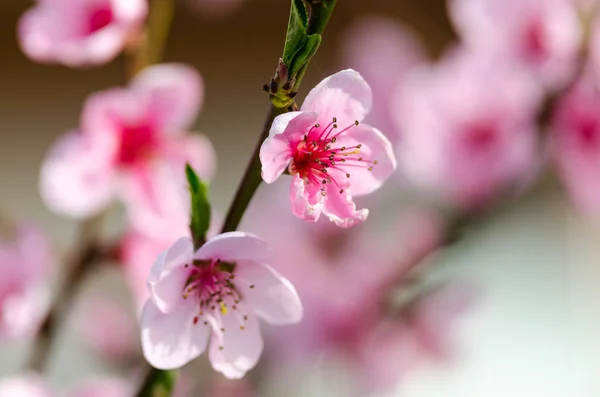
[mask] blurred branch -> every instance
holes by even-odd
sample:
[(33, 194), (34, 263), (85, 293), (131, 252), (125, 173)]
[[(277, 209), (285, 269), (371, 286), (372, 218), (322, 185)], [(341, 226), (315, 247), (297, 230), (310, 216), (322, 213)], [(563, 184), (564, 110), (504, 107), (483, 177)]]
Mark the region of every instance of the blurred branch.
[(74, 301), (74, 297), (85, 278), (99, 261), (103, 258), (103, 255), (98, 236), (103, 216), (101, 215), (84, 221), (80, 226), (79, 239), (74, 246), (80, 247), (72, 256), (67, 264), (66, 276), (47, 314), (42, 323), (30, 355), (27, 366), (30, 370), (42, 372), (46, 369), (51, 350), (56, 338), (58, 328), (62, 318), (70, 309)]
[(146, 27), (141, 35), (137, 44), (130, 52), (129, 78), (135, 76), (139, 71), (148, 66), (158, 63), (162, 59), (172, 23), (175, 10), (175, 4), (174, 0), (151, 0), (150, 7)]

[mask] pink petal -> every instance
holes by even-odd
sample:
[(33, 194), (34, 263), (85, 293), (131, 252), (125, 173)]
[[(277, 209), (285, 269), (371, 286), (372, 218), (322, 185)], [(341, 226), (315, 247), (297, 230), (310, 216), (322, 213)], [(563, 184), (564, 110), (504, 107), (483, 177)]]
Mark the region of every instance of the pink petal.
[(303, 137), (317, 121), (317, 114), (312, 112), (289, 112), (278, 116), (274, 119), (269, 133), (269, 137), (263, 142), (260, 152), (260, 158), (262, 166), (262, 178), (267, 183), (272, 183), (283, 173), (288, 166), (292, 158), (293, 152)]
[(193, 253), (193, 245), (191, 239), (187, 237), (183, 237), (178, 240), (168, 249), (161, 253), (152, 266), (148, 279), (148, 286), (153, 302), (160, 311), (167, 313), (175, 309), (181, 303), (183, 290), (189, 275), (184, 266), (191, 261)]
[(323, 212), (333, 222), (339, 227), (348, 228), (361, 224), (367, 219), (369, 213), (369, 209), (362, 209), (357, 211), (351, 195), (346, 189), (343, 193), (339, 192), (338, 188), (329, 183), (327, 191), (327, 195), (324, 199)]
[(215, 333), (210, 343), (209, 354), (209, 358), (214, 369), (230, 379), (238, 379), (244, 376), (246, 372), (254, 367), (258, 361), (263, 349), (263, 340), (261, 335), (258, 321), (256, 316), (249, 315), (247, 321), (244, 322), (244, 329), (240, 329), (240, 323), (234, 314), (228, 314), (223, 316), (222, 321), (224, 332)]
[(153, 119), (159, 131), (165, 134), (178, 134), (184, 132), (194, 121), (202, 105), (204, 94), (204, 86), (202, 78), (194, 68), (181, 64), (163, 64), (149, 67), (141, 71), (132, 83), (131, 87), (146, 105), (149, 117)]
[(236, 270), (236, 282), (241, 286), (248, 287), (253, 284), (254, 288), (244, 289), (248, 292), (244, 295), (244, 301), (253, 308), (254, 312), (270, 323), (275, 324), (281, 324), (296, 323), (301, 320), (303, 312), (302, 304), (294, 286), (286, 279), (268, 265), (254, 261), (243, 261), (238, 263)]
[(114, 170), (105, 155), (94, 148), (89, 147), (82, 134), (78, 133), (69, 133), (60, 138), (53, 146), (42, 165), (40, 177), (40, 193), (46, 205), (52, 210), (58, 213), (79, 218), (88, 217), (97, 213), (107, 206), (114, 196), (115, 190)]
[[(359, 125), (349, 129), (345, 134), (341, 136), (340, 142), (345, 146), (355, 146), (361, 143), (360, 156), (371, 161), (377, 160), (378, 164), (370, 164), (366, 163), (364, 167), (354, 167), (350, 169), (351, 177), (348, 181), (350, 184), (350, 191), (354, 196), (358, 196), (368, 194), (379, 188), (383, 183), (393, 172), (396, 168), (397, 164), (391, 143), (378, 129), (364, 124)], [(369, 171), (367, 167), (373, 165), (373, 170)]]
[(0, 397), (52, 397), (53, 395), (41, 376), (33, 373), (29, 373), (10, 377), (0, 380)]
[(0, 301), (2, 310), (0, 310), (0, 333), (9, 340), (26, 340), (34, 337), (39, 329), (42, 321), (50, 306), (51, 298), (51, 294), (48, 286), (35, 283), (31, 283), (33, 284), (24, 286), (24, 290), (18, 293), (12, 294)]
[(211, 328), (200, 323), (194, 324), (194, 318), (197, 314), (198, 306), (193, 300), (184, 301), (168, 313), (161, 312), (149, 299), (144, 306), (140, 317), (141, 337), (144, 356), (151, 365), (160, 369), (172, 369), (179, 368), (200, 355), (205, 350)]
[(293, 214), (302, 219), (314, 223), (319, 219), (322, 211), (322, 202), (320, 192), (320, 188), (311, 184), (307, 185), (303, 179), (296, 175), (293, 178), (290, 188), (290, 201)]
[(362, 121), (369, 112), (372, 105), (372, 94), (371, 89), (367, 83), (358, 72), (351, 69), (347, 69), (339, 72), (326, 78), (310, 91), (303, 104), (301, 110), (304, 111), (312, 111), (318, 113), (321, 123), (330, 122), (334, 117), (338, 119), (341, 126), (348, 125), (356, 120)]
[(101, 137), (110, 142), (113, 147), (114, 152), (117, 152), (121, 143), (123, 127), (148, 124), (148, 112), (138, 98), (125, 88), (113, 88), (91, 94), (86, 100), (81, 116), (81, 126), (83, 131), (100, 142)]
[(269, 256), (271, 251), (270, 246), (265, 241), (254, 235), (243, 232), (235, 231), (218, 235), (210, 240), (199, 249), (195, 256), (198, 259), (217, 259), (234, 261), (242, 259), (247, 259), (260, 260)]
[(210, 140), (204, 135), (192, 133), (178, 139), (174, 140), (167, 145), (165, 145), (164, 154), (171, 166), (181, 174), (185, 168), (185, 164), (188, 163), (192, 166), (200, 178), (204, 180), (209, 180), (213, 178), (216, 166), (216, 154), (213, 146)]

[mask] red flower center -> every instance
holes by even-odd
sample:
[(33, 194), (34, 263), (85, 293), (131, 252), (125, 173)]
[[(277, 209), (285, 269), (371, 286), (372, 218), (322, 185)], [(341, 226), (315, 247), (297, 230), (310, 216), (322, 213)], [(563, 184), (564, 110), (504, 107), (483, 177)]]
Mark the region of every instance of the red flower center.
[(154, 131), (149, 125), (133, 125), (131, 126), (125, 126), (121, 131), (120, 148), (118, 154), (118, 162), (124, 166), (129, 166), (139, 161), (140, 159), (148, 157), (154, 150), (158, 144)]
[(333, 118), (332, 122), (324, 128), (319, 124), (312, 126), (295, 148), (289, 168), (289, 172), (293, 175), (297, 174), (307, 182), (316, 185), (322, 185), (321, 192), (323, 196), (327, 195), (326, 186), (333, 183), (339, 190), (340, 194), (344, 192), (342, 177), (351, 178), (351, 169), (357, 167), (372, 170), (374, 165), (378, 164), (377, 160), (366, 159), (360, 154), (361, 143), (345, 146), (341, 144), (345, 133), (353, 127), (359, 125), (358, 121), (338, 131), (337, 119)]
[(96, 32), (107, 26), (114, 21), (114, 14), (112, 10), (108, 4), (107, 5), (97, 8), (92, 9), (89, 13), (89, 16), (87, 30), (86, 34), (91, 34)]

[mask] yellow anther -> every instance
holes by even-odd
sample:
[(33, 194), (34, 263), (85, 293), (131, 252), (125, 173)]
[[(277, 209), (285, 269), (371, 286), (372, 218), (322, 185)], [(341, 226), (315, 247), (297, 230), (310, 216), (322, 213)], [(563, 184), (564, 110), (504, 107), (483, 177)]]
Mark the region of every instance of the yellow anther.
[(221, 301), (220, 303), (220, 307), (222, 314), (226, 315), (228, 311), (228, 310), (225, 303)]

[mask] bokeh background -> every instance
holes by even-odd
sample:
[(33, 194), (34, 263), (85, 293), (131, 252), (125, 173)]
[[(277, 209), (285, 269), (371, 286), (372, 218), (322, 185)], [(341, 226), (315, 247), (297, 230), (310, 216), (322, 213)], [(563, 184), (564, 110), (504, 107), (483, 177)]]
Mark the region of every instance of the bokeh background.
[[(454, 339), (455, 354), (447, 360), (433, 362), (409, 374), (391, 395), (410, 397), (494, 397), (498, 396), (593, 397), (600, 395), (600, 288), (600, 230), (572, 210), (560, 189), (550, 182), (502, 215), (477, 226), (470, 236), (437, 256), (430, 275), (433, 279), (460, 279), (475, 285), (476, 301), (463, 317)], [(195, 128), (209, 137), (217, 150), (217, 173), (212, 184), (211, 196), (217, 213), (224, 213), (241, 176), (269, 104), (261, 87), (270, 77), (283, 46), (289, 3), (282, 0), (249, 0), (236, 12), (216, 19), (179, 2), (164, 60), (189, 63), (198, 69), (206, 82), (206, 100)], [(61, 134), (77, 125), (82, 102), (89, 93), (126, 82), (122, 57), (103, 67), (78, 70), (32, 63), (19, 51), (15, 35), (17, 19), (32, 3), (25, 0), (3, 0), (0, 4), (0, 211), (5, 218), (35, 220), (49, 234), (59, 253), (66, 251), (76, 232), (76, 222), (51, 213), (43, 205), (37, 187), (40, 164), (51, 143)], [(303, 97), (310, 86), (343, 67), (340, 54), (347, 27), (365, 16), (383, 16), (405, 23), (417, 33), (433, 57), (456, 37), (446, 16), (444, 0), (340, 0), (320, 49), (309, 70), (299, 97)], [(52, 361), (51, 382), (60, 387), (99, 373), (119, 373), (86, 351), (79, 340), (72, 321), (66, 325)], [(125, 303), (131, 298), (117, 270), (107, 269), (98, 272), (80, 294), (110, 295)], [(296, 385), (287, 395), (337, 395), (345, 380), (321, 373), (316, 364), (314, 374)], [(2, 346), (0, 353), (0, 376), (17, 372), (26, 360), (27, 346)], [(113, 215), (115, 225), (119, 224), (119, 212)], [(398, 200), (406, 199), (399, 190)]]

